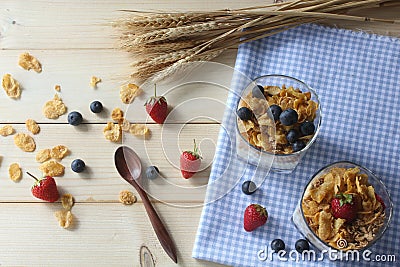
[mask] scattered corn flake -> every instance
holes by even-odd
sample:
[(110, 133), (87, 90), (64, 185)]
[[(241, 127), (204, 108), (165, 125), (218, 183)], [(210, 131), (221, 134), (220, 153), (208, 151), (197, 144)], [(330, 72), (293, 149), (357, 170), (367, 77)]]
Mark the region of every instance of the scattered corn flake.
[(68, 210), (72, 210), (71, 209), (74, 204), (74, 200), (72, 195), (70, 194), (64, 194), (63, 196), (62, 194), (61, 201), (62, 205), (64, 209), (70, 211)]
[(120, 140), (121, 136), (121, 126), (112, 122), (108, 122), (106, 127), (103, 129), (103, 133), (106, 139), (114, 142), (118, 142)]
[(40, 131), (40, 127), (35, 120), (31, 119), (27, 119), (25, 123), (28, 130), (33, 134), (34, 134), (34, 135), (39, 133)]
[(137, 85), (130, 83), (127, 84), (122, 86), (120, 90), (120, 98), (122, 102), (126, 104), (130, 104), (136, 97), (142, 93), (142, 91)]
[(135, 195), (130, 191), (128, 190), (124, 190), (120, 192), (119, 196), (119, 200), (122, 204), (127, 205), (131, 205), (137, 201), (137, 199)]
[(67, 109), (61, 98), (57, 95), (59, 94), (55, 94), (54, 98), (51, 100), (47, 101), (43, 107), (42, 111), (45, 117), (51, 119), (56, 119), (60, 116), (66, 113)]
[(54, 214), (58, 221), (60, 226), (66, 229), (71, 227), (73, 222), (73, 215), (70, 210), (59, 210), (54, 213)]
[(36, 145), (34, 140), (30, 135), (22, 133), (17, 133), (14, 137), (14, 142), (17, 147), (26, 152), (32, 152), (36, 149)]
[(124, 115), (122, 110), (119, 108), (114, 108), (111, 114), (111, 118), (115, 121), (119, 122), (120, 121), (123, 119), (123, 115)]
[(146, 136), (149, 132), (149, 130), (146, 125), (142, 124), (131, 124), (130, 127), (129, 132), (134, 135), (137, 136)]
[(42, 163), (39, 167), (39, 168), (43, 173), (44, 176), (53, 176), (51, 177), (58, 176), (62, 176), (64, 173), (65, 168), (63, 165), (56, 161), (52, 160)]
[(119, 120), (119, 124), (121, 127), (122, 131), (128, 132), (130, 130), (130, 126), (131, 126), (130, 122), (124, 118), (120, 121)]
[(96, 88), (97, 87), (97, 83), (101, 82), (101, 78), (95, 77), (97, 76), (92, 76), (90, 80), (90, 85), (92, 88)]
[(51, 158), (50, 153), (50, 149), (43, 149), (39, 151), (36, 155), (36, 161), (40, 163), (42, 163), (50, 159)]
[(58, 145), (54, 147), (50, 150), (50, 157), (54, 159), (62, 159), (67, 155), (69, 151), (67, 147), (63, 145)]
[(15, 133), (13, 132), (15, 132), (13, 127), (10, 125), (6, 125), (0, 128), (0, 135), (5, 136), (11, 135)]
[(55, 85), (54, 89), (58, 92), (62, 91), (61, 90), (61, 86), (59, 85)]
[(18, 64), (23, 68), (26, 70), (28, 70), (32, 69), (38, 73), (40, 73), (42, 70), (41, 63), (33, 56), (26, 52), (27, 53), (24, 53), (19, 56), (19, 60)]
[(20, 167), (18, 163), (12, 163), (9, 167), (9, 176), (12, 181), (16, 182), (20, 180), (22, 176), (22, 172)]
[(20, 97), (21, 93), (20, 85), (19, 84), (11, 75), (12, 74), (5, 74), (2, 79), (2, 86), (6, 93), (10, 98), (14, 98), (16, 99)]

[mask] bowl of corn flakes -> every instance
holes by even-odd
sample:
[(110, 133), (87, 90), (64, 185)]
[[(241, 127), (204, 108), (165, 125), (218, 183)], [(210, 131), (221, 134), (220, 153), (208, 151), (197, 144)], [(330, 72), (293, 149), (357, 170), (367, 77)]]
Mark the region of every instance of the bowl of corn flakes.
[(264, 168), (268, 168), (275, 172), (289, 173), (294, 170), (306, 152), (316, 140), (321, 124), (321, 108), (318, 96), (312, 88), (302, 81), (289, 76), (272, 74), (261, 76), (252, 81), (242, 92), (236, 108), (237, 117), (236, 148), (238, 156), (251, 164)]
[(392, 217), (393, 203), (386, 187), (374, 173), (366, 168), (355, 163), (347, 161), (339, 161), (331, 164), (317, 171), (306, 186), (300, 201), (292, 217), (292, 221), (298, 230), (317, 248), (322, 251), (326, 250), (347, 251), (361, 251), (367, 249), (382, 237), (389, 225)]

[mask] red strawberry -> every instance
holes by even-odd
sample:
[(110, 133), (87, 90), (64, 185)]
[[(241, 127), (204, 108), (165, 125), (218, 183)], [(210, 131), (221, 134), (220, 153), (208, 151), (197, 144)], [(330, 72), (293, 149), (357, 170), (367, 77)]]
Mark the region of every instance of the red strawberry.
[(332, 214), (335, 218), (339, 218), (346, 219), (346, 221), (350, 222), (354, 220), (355, 219), (357, 215), (357, 211), (358, 211), (355, 199), (352, 194), (344, 194), (340, 193), (334, 196), (336, 197), (331, 201), (331, 206)]
[(182, 175), (185, 179), (187, 179), (191, 177), (200, 169), (201, 161), (201, 156), (199, 155), (195, 140), (194, 141), (194, 147), (193, 151), (184, 151), (181, 156), (180, 159), (180, 167)]
[(53, 177), (49, 176), (47, 176), (44, 178), (39, 180), (31, 174), (28, 172), (27, 174), (34, 178), (36, 181), (34, 185), (32, 186), (31, 191), (33, 195), (34, 196), (40, 199), (50, 202), (54, 202), (58, 200), (59, 198), (59, 194), (56, 183)]
[(385, 204), (383, 200), (379, 195), (375, 193), (375, 197), (377, 201), (381, 203), (383, 210), (386, 208)]
[(159, 124), (163, 124), (167, 116), (168, 112), (168, 105), (165, 97), (156, 95), (156, 85), (154, 91), (154, 96), (150, 97), (145, 103), (146, 111), (155, 122)]
[(244, 229), (248, 232), (250, 232), (261, 226), (265, 224), (268, 218), (268, 213), (265, 208), (258, 204), (251, 204), (245, 209), (244, 216)]

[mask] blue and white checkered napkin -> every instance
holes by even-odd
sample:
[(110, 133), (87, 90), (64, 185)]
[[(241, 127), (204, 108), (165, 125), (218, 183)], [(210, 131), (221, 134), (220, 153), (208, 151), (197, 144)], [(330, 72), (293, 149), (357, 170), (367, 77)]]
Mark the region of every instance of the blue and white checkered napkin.
[[(206, 260), (234, 266), (319, 266), (323, 263), (306, 261), (295, 262), (295, 254), (291, 254), (296, 240), (302, 237), (291, 222), (291, 216), (311, 175), (325, 165), (335, 161), (348, 160), (358, 163), (374, 171), (388, 187), (394, 203), (394, 216), (390, 227), (380, 241), (371, 247), (371, 260), (377, 255), (395, 254), (396, 259), (400, 258), (400, 205), (398, 193), (400, 186), (400, 40), (393, 38), (319, 26), (310, 23), (264, 39), (241, 45), (238, 52), (235, 69), (252, 78), (266, 74), (284, 74), (298, 78), (313, 87), (320, 96), (323, 116), (321, 130), (315, 143), (306, 154), (294, 172), (290, 174), (269, 173), (260, 189), (250, 196), (241, 193), (241, 183), (253, 176), (255, 168), (237, 159), (234, 143), (235, 129), (235, 115), (233, 111), (238, 99), (237, 95), (244, 86), (235, 75), (218, 141), (217, 150), (209, 182), (206, 202), (224, 186), (224, 179), (229, 182), (239, 180), (225, 196), (204, 206), (192, 254), (194, 258)], [(243, 212), (248, 204), (258, 203), (266, 207), (269, 213), (269, 219), (265, 226), (250, 233), (243, 231)], [(258, 258), (257, 253), (269, 246), (271, 241), (276, 238), (284, 239), (286, 246), (286, 261), (270, 257), (264, 261)], [(326, 256), (323, 265), (354, 265), (354, 262), (332, 261)], [(357, 265), (366, 266), (370, 264), (361, 258)], [(397, 263), (382, 263), (382, 266), (393, 266)]]

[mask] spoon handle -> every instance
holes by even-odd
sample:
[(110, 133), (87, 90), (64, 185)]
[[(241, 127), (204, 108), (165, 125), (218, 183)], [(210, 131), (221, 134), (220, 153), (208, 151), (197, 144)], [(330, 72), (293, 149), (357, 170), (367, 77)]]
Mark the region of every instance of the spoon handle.
[(177, 259), (176, 250), (173, 242), (169, 234), (161, 220), (155, 210), (148, 197), (146, 192), (139, 186), (138, 186), (137, 190), (141, 198), (150, 220), (154, 230), (163, 248), (172, 260), (177, 264)]

